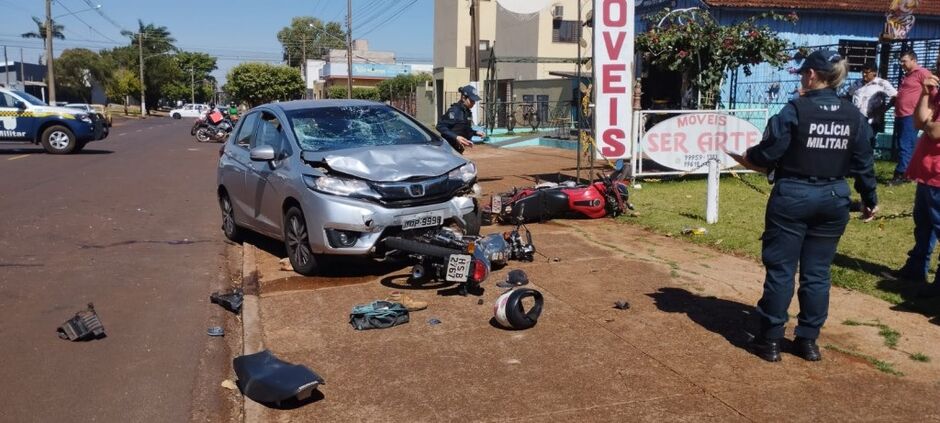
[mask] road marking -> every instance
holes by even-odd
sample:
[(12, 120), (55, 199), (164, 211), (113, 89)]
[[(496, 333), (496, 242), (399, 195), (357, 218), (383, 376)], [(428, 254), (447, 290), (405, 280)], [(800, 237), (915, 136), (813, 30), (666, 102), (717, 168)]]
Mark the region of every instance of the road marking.
[(119, 136), (123, 136), (127, 134), (126, 132), (125, 133), (121, 133), (117, 135)]
[(21, 155), (13, 157), (6, 159), (9, 161), (21, 159), (27, 157), (29, 157), (29, 155), (25, 154), (23, 155)]
[(200, 151), (200, 149), (196, 148), (189, 148), (186, 150), (191, 151)]
[(139, 129), (134, 132), (142, 132), (142, 129)]

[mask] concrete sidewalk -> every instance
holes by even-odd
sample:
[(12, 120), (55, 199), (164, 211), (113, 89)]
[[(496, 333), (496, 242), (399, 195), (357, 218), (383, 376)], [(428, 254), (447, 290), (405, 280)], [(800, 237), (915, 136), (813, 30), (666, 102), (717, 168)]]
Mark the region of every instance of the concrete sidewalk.
[[(864, 360), (825, 349), (823, 362), (809, 363), (787, 353), (782, 363), (766, 363), (742, 349), (753, 321), (753, 307), (760, 295), (763, 272), (761, 264), (648, 232), (610, 219), (553, 222), (530, 226), (540, 254), (534, 263), (514, 263), (490, 275), (483, 298), (437, 295), (441, 285), (413, 289), (405, 282), (410, 269), (354, 264), (331, 270), (337, 276), (309, 278), (278, 270), (277, 247), (259, 251), (261, 329), (264, 345), (287, 361), (305, 364), (326, 378), (322, 399), (291, 410), (263, 409), (263, 421), (443, 421), (464, 420), (711, 421), (940, 421), (940, 328), (922, 316), (891, 311), (888, 303), (865, 295), (834, 288), (830, 319), (820, 342), (860, 352), (894, 364), (906, 377), (881, 373)], [(531, 175), (573, 174), (574, 152), (543, 148), (502, 149), (481, 146), (468, 153), (479, 166), (485, 193), (532, 184)], [(490, 326), (494, 301), (501, 291), (493, 285), (515, 268), (525, 269), (534, 287), (545, 294), (545, 309), (536, 327), (515, 333)], [(392, 290), (408, 290), (407, 294), (430, 303), (428, 310), (412, 313), (409, 324), (388, 329), (357, 332), (347, 322), (351, 306), (386, 297)], [(885, 347), (875, 328), (841, 326), (843, 320), (881, 321), (904, 334), (897, 350)], [(904, 351), (934, 355), (931, 363), (911, 362)], [(622, 311), (611, 307), (616, 300), (627, 300), (632, 307)], [(484, 234), (503, 229), (484, 226)], [(440, 325), (427, 324), (430, 318), (440, 319)], [(650, 189), (635, 195), (655, 195)]]

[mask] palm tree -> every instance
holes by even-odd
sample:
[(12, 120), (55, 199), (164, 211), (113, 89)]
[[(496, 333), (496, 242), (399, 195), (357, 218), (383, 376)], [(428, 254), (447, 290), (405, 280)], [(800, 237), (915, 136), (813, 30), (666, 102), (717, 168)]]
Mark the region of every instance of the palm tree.
[(144, 25), (142, 20), (138, 20), (139, 28), (137, 32), (124, 30), (121, 34), (131, 39), (131, 45), (137, 48), (140, 38), (139, 34), (143, 34), (143, 50), (151, 54), (159, 54), (177, 50), (174, 44), (176, 40), (171, 36), (169, 31), (166, 26), (157, 26), (152, 23)]
[[(45, 40), (47, 35), (45, 23), (37, 17), (33, 16), (32, 19), (37, 26), (37, 32), (29, 32), (21, 34), (21, 37), (26, 38), (37, 38)], [(52, 31), (52, 35), (54, 39), (65, 39), (63, 32), (64, 26), (60, 24), (56, 24), (53, 20)]]

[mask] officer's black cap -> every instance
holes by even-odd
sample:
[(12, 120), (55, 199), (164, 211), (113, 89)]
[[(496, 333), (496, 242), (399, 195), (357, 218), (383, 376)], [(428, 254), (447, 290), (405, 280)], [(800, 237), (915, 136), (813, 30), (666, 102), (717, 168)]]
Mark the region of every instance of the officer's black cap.
[(477, 93), (477, 89), (471, 85), (466, 85), (466, 86), (459, 88), (459, 92), (464, 95), (471, 99), (471, 100), (475, 102), (479, 102), (481, 98)]
[(825, 72), (833, 70), (833, 64), (842, 60), (841, 56), (838, 52), (830, 50), (817, 50), (810, 54), (803, 62), (798, 71), (801, 73), (807, 70), (812, 69)]

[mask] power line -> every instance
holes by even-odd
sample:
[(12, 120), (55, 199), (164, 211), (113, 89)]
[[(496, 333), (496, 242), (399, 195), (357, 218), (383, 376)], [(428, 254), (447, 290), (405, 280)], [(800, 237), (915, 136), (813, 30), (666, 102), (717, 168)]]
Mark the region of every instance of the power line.
[(59, 0), (54, 0), (68, 12), (70, 17), (71, 16), (78, 20), (87, 26), (93, 31), (101, 36), (106, 39), (116, 42), (116, 41), (105, 35), (92, 26), (86, 22), (80, 17), (75, 14), (72, 10), (65, 6), (63, 2)]
[(400, 16), (409, 8), (415, 4), (418, 0), (413, 0), (401, 8), (400, 8), (398, 12), (388, 18), (362, 33), (357, 36), (362, 37), (371, 33), (378, 29), (384, 25)]
[(94, 4), (91, 0), (83, 0), (88, 6), (96, 11), (98, 15), (99, 15), (120, 31), (127, 31), (126, 29), (114, 20), (105, 14), (98, 5)]

